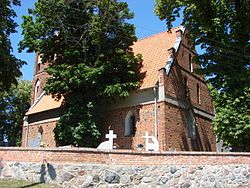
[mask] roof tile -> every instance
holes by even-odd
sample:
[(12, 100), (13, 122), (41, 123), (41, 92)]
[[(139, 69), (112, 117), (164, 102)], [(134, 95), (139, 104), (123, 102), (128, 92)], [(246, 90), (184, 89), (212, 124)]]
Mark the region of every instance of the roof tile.
[(46, 95), (44, 94), (38, 102), (31, 108), (29, 110), (26, 114), (27, 115), (36, 114), (34, 113), (42, 112), (53, 109), (59, 108), (61, 106), (63, 99), (62, 97), (60, 100), (55, 100), (57, 99), (52, 98), (52, 95)]
[(176, 35), (175, 31), (176, 31), (180, 28), (175, 28), (170, 32), (166, 31), (137, 41), (132, 47), (135, 54), (142, 54), (143, 58), (143, 66), (141, 70), (142, 74), (144, 71), (146, 74), (140, 87), (140, 89), (141, 89), (153, 86), (157, 83), (158, 79), (158, 70), (165, 66), (169, 57), (168, 49), (169, 49), (174, 46), (176, 39)]

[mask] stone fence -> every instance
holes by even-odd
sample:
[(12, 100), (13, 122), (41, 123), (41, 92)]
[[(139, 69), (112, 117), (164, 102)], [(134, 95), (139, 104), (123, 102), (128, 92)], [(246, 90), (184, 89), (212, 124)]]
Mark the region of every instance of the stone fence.
[(62, 187), (152, 187), (205, 187), (210, 188), (217, 187), (223, 187), (227, 188), (234, 187), (250, 187), (250, 153), (225, 153), (203, 152), (148, 152), (125, 150), (99, 151), (95, 149), (81, 148), (72, 148), (68, 149), (54, 148), (22, 148), (0, 147), (0, 178), (25, 179), (35, 183), (42, 182), (56, 184)]

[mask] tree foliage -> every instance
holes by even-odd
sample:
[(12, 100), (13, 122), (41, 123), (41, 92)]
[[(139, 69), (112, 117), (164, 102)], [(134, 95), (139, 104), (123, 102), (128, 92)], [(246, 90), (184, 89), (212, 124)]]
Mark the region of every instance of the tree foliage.
[(63, 95), (64, 99), (63, 111), (59, 121), (54, 131), (56, 139), (59, 145), (70, 144), (75, 144), (79, 146), (94, 146), (98, 137), (100, 136), (101, 116), (105, 102), (111, 101), (115, 96), (123, 97), (128, 96), (130, 90), (134, 89), (139, 86), (140, 80), (139, 70), (141, 65), (141, 57), (134, 55), (130, 46), (136, 41), (134, 25), (125, 22), (134, 16), (129, 11), (126, 3), (118, 2), (115, 0), (80, 0), (71, 1), (57, 0), (41, 0), (35, 4), (35, 9), (28, 11), (31, 15), (24, 17), (23, 28), (24, 39), (20, 44), (20, 49), (28, 48), (28, 52), (36, 51), (42, 54), (42, 62), (50, 62), (47, 72), (52, 76), (47, 81), (45, 89), (47, 93), (50, 93), (59, 98)]
[(21, 66), (25, 63), (23, 61), (19, 60), (11, 53), (12, 49), (10, 39), (10, 34), (14, 33), (17, 31), (15, 29), (17, 25), (13, 19), (16, 15), (16, 14), (12, 8), (13, 4), (15, 6), (19, 6), (21, 1), (17, 0), (2, 0), (0, 3), (0, 92), (6, 91), (10, 88), (12, 84), (17, 84), (17, 78), (21, 76), (22, 75), (20, 70)]
[(238, 0), (230, 1), (226, 0), (220, 1), (216, 0), (194, 1), (193, 0), (185, 1), (156, 0), (157, 6), (155, 10), (161, 19), (166, 19), (167, 26), (172, 27), (171, 23), (180, 15), (180, 11), (183, 10), (183, 25), (187, 27), (189, 31), (189, 36), (192, 42), (196, 45), (201, 45), (201, 48), (206, 49), (205, 53), (199, 56), (199, 59), (204, 69), (203, 70), (208, 76), (212, 76), (209, 79), (215, 88), (224, 91), (232, 91), (234, 92), (239, 89), (240, 93), (245, 86), (249, 86), (249, 75), (250, 47), (249, 43), (250, 21), (250, 4), (248, 0)]
[(0, 127), (3, 133), (2, 138), (3, 140), (3, 135), (7, 138), (9, 145), (14, 146), (20, 145), (21, 143), (22, 127), (24, 114), (28, 109), (30, 105), (30, 95), (32, 86), (32, 82), (31, 81), (23, 80), (24, 81), (19, 81), (17, 86), (13, 85), (12, 86), (9, 90), (8, 92), (1, 92), (0, 95)]
[(243, 95), (237, 97), (233, 96), (229, 93), (219, 92), (211, 87), (213, 89), (210, 89), (213, 97), (216, 108), (216, 114), (215, 118), (213, 122), (213, 127), (216, 133), (218, 138), (223, 141), (224, 145), (232, 147), (233, 150), (238, 151), (250, 151), (250, 92), (250, 88), (244, 88)]
[[(215, 96), (217, 114), (214, 122), (215, 130), (220, 139), (224, 139), (224, 142), (230, 145), (238, 145), (243, 143), (242, 139), (247, 138), (239, 136), (249, 134), (249, 116), (247, 116), (245, 107), (249, 107), (249, 101), (244, 99), (249, 95), (250, 81), (250, 74), (249, 70), (250, 66), (250, 5), (249, 0), (232, 0), (234, 1), (224, 0), (220, 1), (216, 0), (210, 0), (198, 1), (190, 0), (182, 1), (160, 0), (156, 0), (157, 5), (155, 11), (158, 16), (162, 19), (166, 19), (167, 27), (172, 28), (172, 22), (183, 13), (183, 24), (189, 31), (188, 36), (191, 42), (205, 50), (203, 54), (199, 55), (197, 60), (201, 63), (203, 69), (198, 72), (206, 74), (209, 81), (218, 92)], [(243, 101), (248, 104), (240, 105)]]

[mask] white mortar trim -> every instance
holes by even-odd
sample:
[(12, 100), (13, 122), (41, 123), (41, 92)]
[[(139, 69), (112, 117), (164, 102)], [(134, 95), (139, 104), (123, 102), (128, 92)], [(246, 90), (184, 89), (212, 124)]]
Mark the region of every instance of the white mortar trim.
[[(165, 94), (165, 89), (163, 85), (160, 85), (158, 88), (158, 98), (157, 103), (164, 102), (171, 104), (180, 108), (187, 109), (188, 109), (190, 105), (184, 101), (176, 99), (176, 98)], [(155, 103), (154, 99), (152, 98), (153, 99), (146, 102), (136, 103), (132, 103), (123, 105), (110, 108), (107, 110), (110, 111), (114, 110), (139, 105), (150, 105)], [(194, 113), (206, 118), (210, 119), (211, 120), (213, 119), (214, 115), (201, 110), (196, 107), (192, 107), (194, 108)], [(137, 98), (140, 94), (140, 91), (144, 91), (142, 90), (138, 90), (137, 92), (136, 90), (137, 96)], [(146, 89), (151, 89), (155, 87), (150, 87), (152, 88), (148, 88)]]
[[(107, 111), (117, 110), (115, 109), (121, 109), (129, 107), (133, 107), (139, 105), (147, 105), (154, 104), (154, 103), (153, 99), (152, 101), (141, 103), (136, 103), (132, 105), (126, 105), (120, 106), (109, 108), (108, 107)], [(159, 101), (157, 102), (161, 102), (163, 101)]]
[(164, 85), (160, 85), (158, 88), (158, 103), (160, 101), (164, 101), (165, 99), (165, 89)]
[[(187, 109), (188, 108), (188, 104), (183, 101), (178, 100), (175, 98), (170, 96), (166, 96), (165, 101), (166, 102), (168, 103), (184, 109)], [(203, 117), (207, 118), (211, 120), (214, 118), (214, 115), (203, 111), (195, 107), (193, 107), (194, 109), (194, 113)], [(161, 102), (160, 100), (159, 102)]]
[(194, 108), (194, 113), (209, 119), (212, 120), (214, 117), (214, 115), (212, 115), (203, 111), (200, 110), (196, 108)]
[[(176, 58), (171, 55), (168, 59), (166, 65), (165, 64), (166, 71), (166, 73), (168, 76), (173, 65), (175, 59)], [(179, 50), (181, 42), (182, 42), (182, 36), (178, 36), (180, 37), (177, 37), (175, 43), (173, 47), (175, 52), (173, 53), (175, 53)], [(185, 27), (183, 26), (181, 26), (179, 30), (183, 31), (181, 32), (184, 33), (185, 31)]]
[(55, 118), (53, 118), (45, 120), (40, 121), (33, 123), (28, 124), (31, 125), (29, 126), (40, 124), (54, 121), (57, 121), (61, 118), (59, 117)]
[[(139, 105), (145, 105), (154, 104), (153, 89), (153, 88), (157, 88), (159, 86), (152, 86), (154, 87), (149, 87), (138, 90), (131, 92), (129, 96), (128, 97), (128, 98), (131, 97), (131, 93), (132, 94), (134, 95), (134, 99), (137, 98), (141, 98), (141, 93), (145, 92), (149, 92), (152, 91), (152, 95), (151, 93), (152, 99), (151, 98), (143, 101), (136, 101), (125, 103), (119, 105), (119, 103), (120, 102), (117, 103), (118, 105), (115, 104), (107, 107), (107, 111), (111, 111), (116, 109), (120, 109), (124, 108), (131, 107)], [(126, 97), (125, 100), (127, 100)], [(118, 100), (119, 101), (119, 98)]]
[(169, 96), (165, 96), (165, 100), (164, 101), (171, 104), (181, 108), (187, 109), (188, 107), (187, 103), (184, 102), (176, 99), (176, 98)]

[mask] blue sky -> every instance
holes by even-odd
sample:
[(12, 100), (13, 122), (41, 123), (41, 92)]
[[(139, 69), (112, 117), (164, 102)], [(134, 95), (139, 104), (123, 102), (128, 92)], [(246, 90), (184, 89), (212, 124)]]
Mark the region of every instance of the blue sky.
[[(136, 34), (139, 39), (161, 32), (166, 30), (165, 21), (160, 21), (158, 17), (154, 13), (154, 0), (121, 0), (128, 3), (130, 9), (135, 15), (134, 19), (130, 21), (136, 26)], [(11, 35), (11, 39), (13, 50), (13, 54), (18, 58), (23, 60), (28, 63), (22, 67), (23, 79), (32, 80), (33, 78), (33, 70), (35, 57), (35, 53), (25, 53), (25, 51), (18, 53), (18, 44), (22, 37), (21, 33), (22, 33), (21, 25), (22, 21), (22, 15), (28, 15), (28, 8), (34, 7), (35, 0), (21, 0), (22, 6), (20, 7), (13, 7), (17, 14), (17, 18), (15, 19), (19, 26), (17, 29), (18, 33)], [(178, 20), (174, 23), (174, 27), (179, 25), (182, 21)]]

